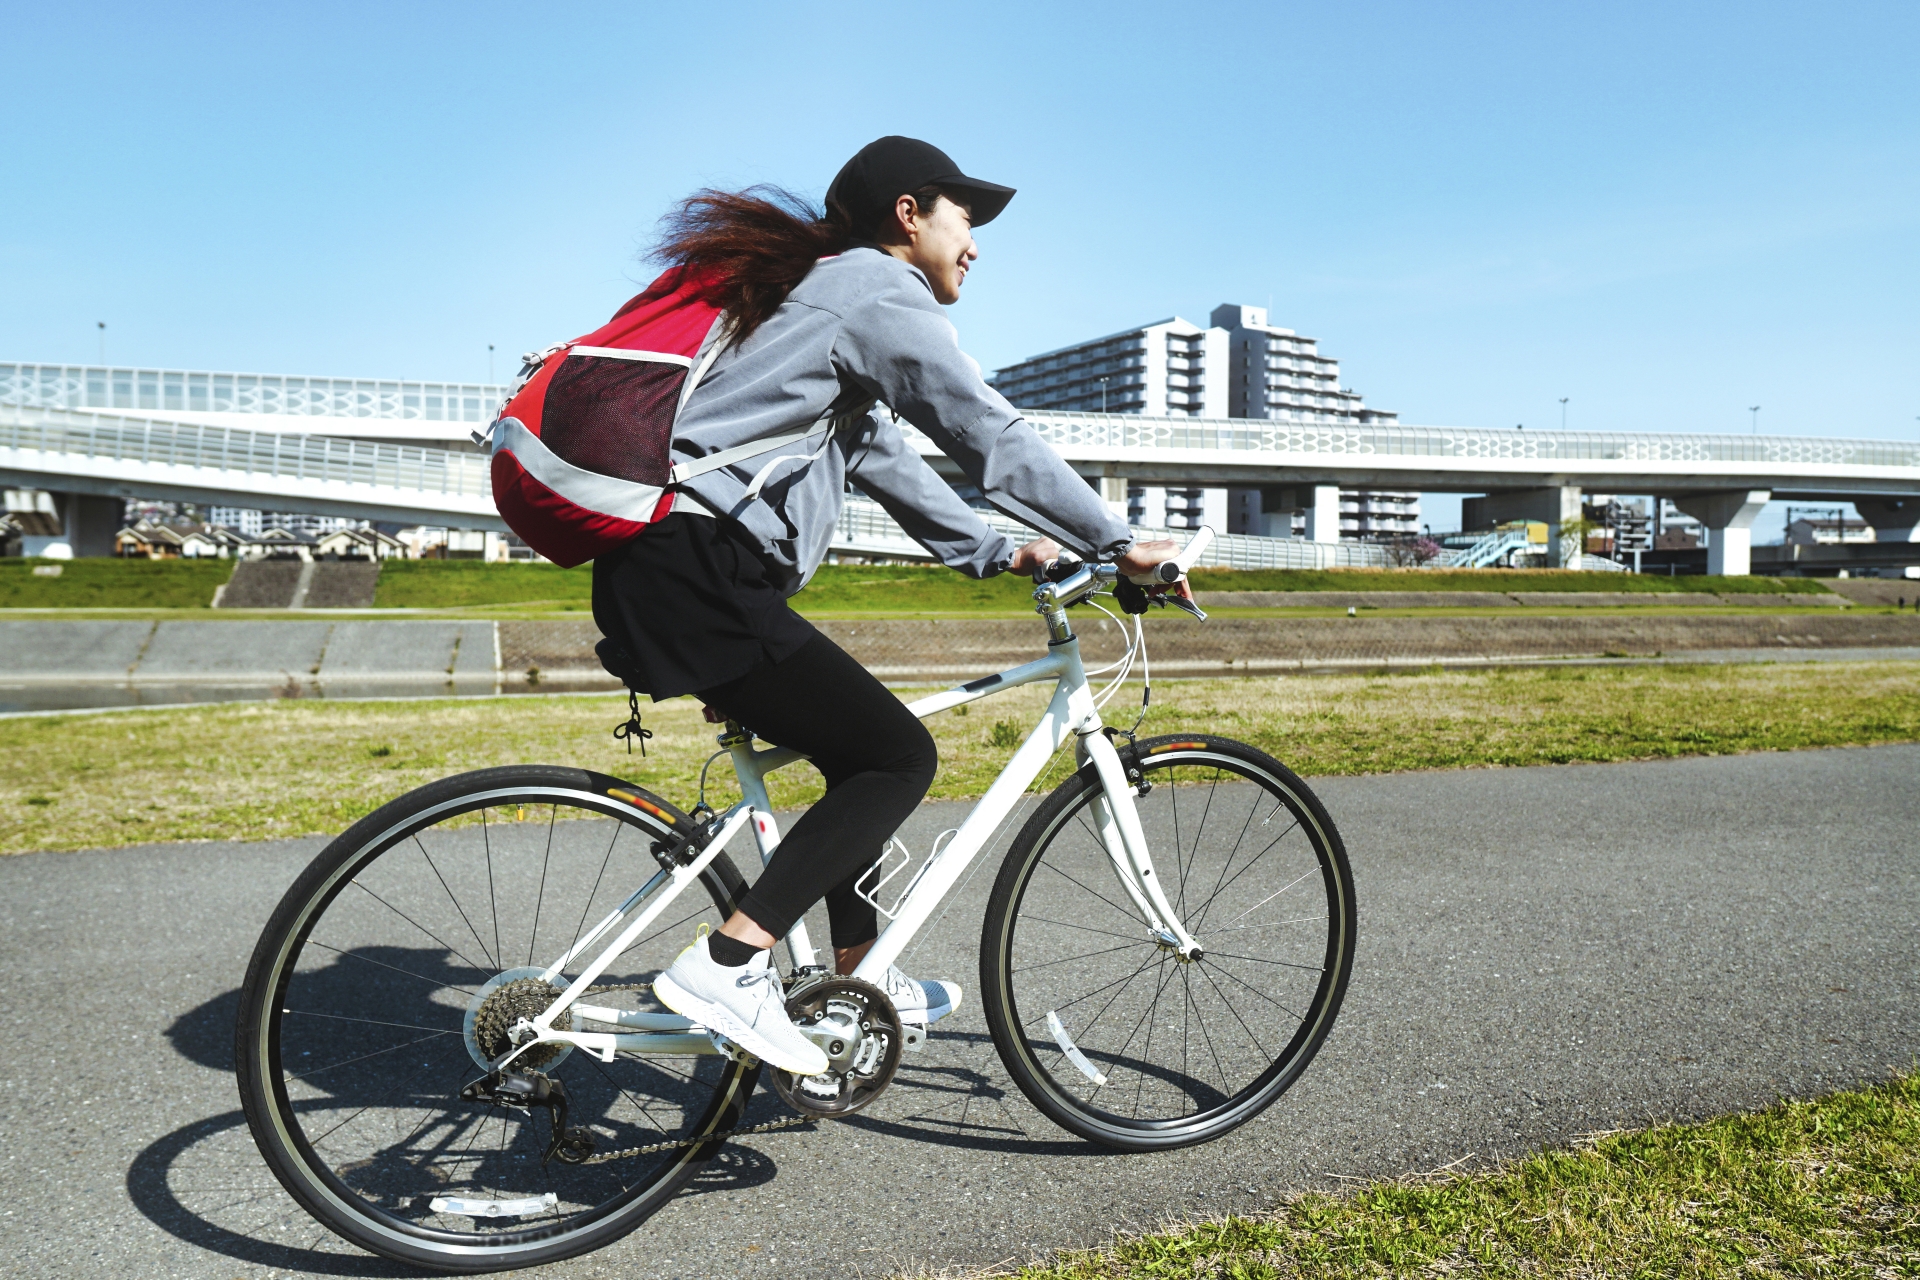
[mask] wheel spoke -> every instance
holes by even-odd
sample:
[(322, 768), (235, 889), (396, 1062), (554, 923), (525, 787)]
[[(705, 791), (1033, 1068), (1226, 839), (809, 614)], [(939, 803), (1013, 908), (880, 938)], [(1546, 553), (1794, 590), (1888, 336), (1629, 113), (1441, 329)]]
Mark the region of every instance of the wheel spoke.
[[(1164, 885), (1175, 912), (1206, 948), (1193, 964), (1160, 950), (1128, 965), (1125, 927), (1107, 918), (1101, 903), (1140, 924), (1120, 900), (1099, 891), (1071, 861), (1084, 838), (1096, 857), (1106, 854), (1092, 820), (1099, 787), (1070, 778), (1049, 802), (1055, 814), (1009, 853), (987, 938), (1021, 1028), (1004, 1028), (1033, 1047), (1005, 1061), (1022, 1089), (1074, 1132), (1131, 1149), (1204, 1139), (1242, 1122), (1278, 1093), (1318, 1049), (1323, 1033), (1301, 1037), (1302, 1011), (1324, 1027), (1342, 985), (1328, 982), (1330, 966), (1345, 974), (1351, 953), (1335, 948), (1322, 963), (1304, 964), (1292, 957), (1315, 954), (1340, 917), (1352, 918), (1335, 885), (1346, 877), (1342, 855), (1326, 819), (1277, 766), (1241, 765), (1224, 753), (1146, 770), (1154, 785), (1139, 802), (1143, 828), (1173, 885)], [(1053, 1057), (1045, 1022), (1051, 1011), (1071, 1036)], [(1105, 1084), (1082, 1082), (1095, 1068), (1069, 1068), (1069, 1046), (1098, 1065)], [(988, 1002), (988, 1017), (1002, 1037), (1000, 1004)], [(1218, 929), (1202, 931), (1216, 910), (1222, 915)], [(1289, 995), (1312, 984), (1314, 994)]]
[[(632, 891), (613, 864), (625, 828), (654, 839), (666, 832), (650, 815), (614, 813), (557, 797), (548, 772), (514, 785), (491, 771), (477, 776), (471, 805), (447, 804), (444, 784), (419, 799), (420, 829), (384, 848), (336, 841), (316, 859), (320, 885), (340, 885), (339, 867), (350, 867), (362, 894), (332, 890), (276, 915), (278, 934), (261, 941), (278, 966), (244, 993), (250, 1017), (271, 1015), (266, 1034), (241, 1044), (243, 1084), (263, 1109), (253, 1122), (257, 1144), (287, 1186), (309, 1188), (321, 1223), (353, 1239), (369, 1218), (433, 1229), (411, 1248), (452, 1263), (486, 1258), (466, 1251), (540, 1243), (535, 1256), (551, 1260), (613, 1216), (646, 1215), (701, 1164), (686, 1154), (581, 1165), (541, 1161), (547, 1131), (539, 1115), (490, 1102), (484, 1068), (471, 1061), (463, 1017), (500, 1030), (539, 1012), (539, 987), (496, 987), (483, 1003), (478, 982), (523, 955), (532, 967), (574, 914), (578, 941), (604, 893)], [(538, 1072), (569, 1088), (570, 1124), (597, 1132), (600, 1147), (638, 1145), (694, 1134), (704, 1116), (725, 1117), (722, 1102), (740, 1069), (715, 1059), (669, 1060), (622, 1053), (605, 1063), (577, 1048), (508, 1070)], [(704, 874), (684, 918), (652, 929), (620, 953), (626, 963), (605, 980), (612, 988), (671, 963), (673, 931), (733, 898), (739, 881), (723, 857)], [(521, 1200), (549, 1194), (555, 1202), (497, 1218), (432, 1212), (431, 1199)], [(548, 807), (545, 831), (511, 815)], [(465, 904), (479, 894), (486, 876), (486, 916)], [(499, 1254), (492, 1269), (521, 1266), (517, 1255)], [(471, 824), (480, 826), (481, 859), (473, 859)]]
[(437, 879), (448, 898), (467, 925), (479, 948), (488, 959), (488, 968), (497, 969), (501, 967), (491, 953), (487, 952), (485, 943), (447, 882), (416, 832), (411, 838)]

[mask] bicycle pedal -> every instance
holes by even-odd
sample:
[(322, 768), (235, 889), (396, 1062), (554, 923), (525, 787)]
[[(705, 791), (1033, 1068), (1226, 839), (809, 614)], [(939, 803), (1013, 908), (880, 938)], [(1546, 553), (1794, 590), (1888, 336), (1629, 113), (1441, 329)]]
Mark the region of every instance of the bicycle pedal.
[(720, 1054), (747, 1067), (759, 1066), (759, 1060), (746, 1052), (737, 1044), (718, 1033), (709, 1031), (707, 1035), (710, 1042)]
[(924, 1049), (927, 1041), (927, 1027), (919, 1024), (902, 1023), (902, 1049), (906, 1052), (919, 1052)]

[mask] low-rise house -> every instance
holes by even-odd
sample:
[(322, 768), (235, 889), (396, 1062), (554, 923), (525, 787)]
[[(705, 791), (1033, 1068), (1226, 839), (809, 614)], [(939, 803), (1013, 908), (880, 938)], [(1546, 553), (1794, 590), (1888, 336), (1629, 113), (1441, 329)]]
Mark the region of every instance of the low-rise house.
[(315, 539), (299, 535), (278, 527), (267, 529), (257, 537), (245, 539), (240, 554), (248, 560), (314, 560)]
[(319, 538), (315, 544), (313, 554), (315, 558), (326, 560), (361, 560), (376, 561), (398, 556), (406, 559), (408, 547), (401, 540), (371, 528), (360, 529), (349, 528), (336, 530)]
[(245, 540), (223, 528), (196, 524), (178, 525), (141, 520), (117, 532), (115, 540), (115, 554), (124, 558), (170, 559), (175, 558), (225, 558), (238, 555)]

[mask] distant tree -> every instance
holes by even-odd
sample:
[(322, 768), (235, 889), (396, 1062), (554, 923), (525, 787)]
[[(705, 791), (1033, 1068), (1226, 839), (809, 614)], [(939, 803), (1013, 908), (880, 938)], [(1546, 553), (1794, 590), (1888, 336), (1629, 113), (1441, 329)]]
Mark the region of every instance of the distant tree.
[(1426, 565), (1440, 555), (1442, 549), (1439, 544), (1430, 538), (1419, 537), (1396, 540), (1385, 545), (1384, 549), (1390, 564), (1396, 567), (1417, 567)]

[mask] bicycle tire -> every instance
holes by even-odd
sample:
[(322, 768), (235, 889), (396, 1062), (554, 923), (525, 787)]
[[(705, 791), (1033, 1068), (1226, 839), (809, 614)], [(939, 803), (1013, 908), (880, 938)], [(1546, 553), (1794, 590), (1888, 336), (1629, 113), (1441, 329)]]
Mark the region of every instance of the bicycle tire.
[[(1017, 835), (1001, 864), (983, 925), (980, 972), (984, 1014), (1001, 1060), (1021, 1092), (1049, 1119), (1083, 1138), (1125, 1151), (1165, 1150), (1213, 1140), (1258, 1115), (1298, 1079), (1330, 1032), (1350, 977), (1357, 917), (1350, 869), (1339, 833), (1320, 801), (1295, 774), (1256, 747), (1212, 735), (1186, 734), (1144, 739), (1121, 752), (1130, 780), (1149, 789), (1136, 801), (1163, 888), (1204, 951), (1192, 965), (1153, 939), (1121, 889), (1087, 814), (1102, 788), (1090, 762), (1050, 793)], [(1174, 1032), (1161, 1003), (1179, 978), (1180, 1064), (1153, 1058), (1154, 1038)], [(1248, 813), (1224, 859), (1206, 840), (1209, 818), (1236, 805)], [(1310, 937), (1316, 916), (1241, 924), (1247, 918), (1308, 909), (1324, 894), (1324, 943)], [(1240, 852), (1257, 818), (1260, 838), (1282, 827), (1257, 855)], [(1190, 851), (1182, 848), (1181, 796), (1189, 796)], [(1218, 1033), (1203, 1018), (1202, 1004), (1227, 1010)], [(1261, 1025), (1285, 1032), (1285, 1048), (1267, 1049)], [(1135, 983), (1151, 969), (1152, 1003)], [(1272, 938), (1270, 956), (1245, 955)], [(1220, 868), (1206, 885), (1202, 863)]]
[[(236, 1062), (243, 1108), (257, 1147), (280, 1183), (316, 1220), (355, 1245), (402, 1262), (445, 1272), (475, 1273), (542, 1265), (601, 1248), (633, 1231), (703, 1167), (723, 1144), (698, 1138), (736, 1127), (755, 1086), (759, 1068), (720, 1057), (693, 1057), (665, 1121), (649, 1111), (647, 1121), (681, 1146), (654, 1159), (581, 1166), (540, 1161), (537, 1176), (556, 1189), (552, 1213), (494, 1197), (512, 1218), (502, 1230), (485, 1230), (486, 1204), (453, 1196), (459, 1176), (494, 1187), (516, 1178), (532, 1183), (542, 1130), (534, 1113), (458, 1101), (444, 1082), (476, 1077), (473, 1004), (456, 1042), (450, 1007), (474, 989), (466, 973), (508, 969), (499, 905), (494, 903), (490, 947), (482, 903), (469, 913), (461, 898), (477, 880), (464, 863), (479, 814), (489, 898), (521, 871), (520, 849), (538, 842), (540, 831), (486, 820), (498, 808), (518, 823), (552, 805), (527, 956), (550, 936), (564, 944), (569, 917), (542, 934), (540, 920), (552, 880), (568, 877), (604, 843), (607, 851), (580, 915), (598, 903), (618, 848), (623, 866), (637, 843), (639, 870), (655, 871), (650, 844), (691, 833), (688, 817), (632, 783), (581, 769), (511, 765), (459, 775), (411, 791), (363, 818), (324, 849), (289, 888), (262, 934), (247, 971), (236, 1028)], [(412, 899), (394, 905), (395, 885), (431, 884), (406, 846), (414, 845), (473, 934), (459, 945)], [(741, 876), (723, 851), (702, 875), (704, 891), (675, 902), (725, 917), (745, 893)], [(591, 1097), (625, 1085), (590, 1054), (572, 1049), (574, 1106)], [(377, 927), (389, 917), (363, 902), (381, 901), (434, 941), (395, 955)], [(442, 1129), (458, 1132), (473, 1129), (464, 1156), (475, 1172), (464, 1174), (432, 1145)], [(468, 954), (486, 957), (424, 995), (398, 974), (438, 983), (429, 963), (454, 973)], [(394, 1134), (414, 1108), (422, 1114), (413, 1131), (382, 1148), (382, 1113), (391, 1111)], [(412, 1059), (438, 1053), (437, 1089), (422, 1088)], [(340, 1146), (357, 1131), (370, 1155), (343, 1162)], [(608, 1106), (600, 1117), (616, 1136), (637, 1125)], [(613, 1064), (668, 1078), (651, 1060), (619, 1057)], [(500, 1152), (478, 1142), (499, 1119)], [(317, 1052), (340, 1062), (292, 1072)], [(380, 1049), (380, 1035), (399, 1041), (417, 1031), (433, 1033)], [(623, 895), (635, 886), (614, 873), (611, 891)], [(562, 805), (593, 821), (562, 823)], [(390, 1021), (359, 1015), (404, 1006)], [(563, 1078), (569, 1058), (543, 1068)]]

